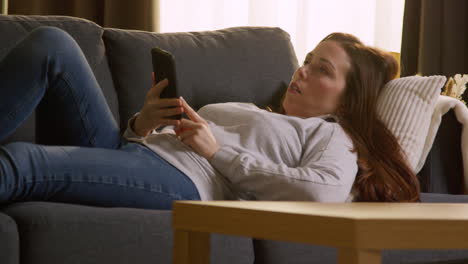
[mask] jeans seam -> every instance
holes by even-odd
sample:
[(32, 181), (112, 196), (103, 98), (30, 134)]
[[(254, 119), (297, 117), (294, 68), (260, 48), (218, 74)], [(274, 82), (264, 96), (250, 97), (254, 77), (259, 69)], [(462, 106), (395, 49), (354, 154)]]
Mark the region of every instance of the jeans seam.
[(86, 115), (82, 112), (82, 110), (77, 101), (75, 92), (71, 84), (67, 79), (71, 77), (66, 73), (61, 73), (63, 74), (58, 75), (58, 78), (62, 80), (69, 88), (73, 102), (77, 108), (79, 113), (81, 122), (85, 131), (87, 138), (88, 141), (91, 146), (95, 146), (96, 141), (94, 137), (92, 137), (89, 133), (89, 128), (88, 126), (89, 120)]
[[(176, 200), (186, 199), (185, 198), (178, 194), (167, 192), (154, 190), (153, 188), (148, 189), (146, 188), (142, 188), (138, 186), (130, 186), (122, 184), (110, 183), (99, 182), (91, 181), (83, 181), (75, 180), (71, 182), (70, 181), (62, 180), (53, 180), (43, 179), (45, 180), (26, 181), (23, 183), (28, 184), (36, 183), (51, 182), (59, 182), (78, 183), (91, 183), (96, 184), (111, 185), (128, 188), (140, 190), (153, 193), (157, 193), (167, 195)], [(15, 191), (20, 187), (16, 186), (12, 187), (14, 188), (8, 188), (4, 191), (8, 192)]]

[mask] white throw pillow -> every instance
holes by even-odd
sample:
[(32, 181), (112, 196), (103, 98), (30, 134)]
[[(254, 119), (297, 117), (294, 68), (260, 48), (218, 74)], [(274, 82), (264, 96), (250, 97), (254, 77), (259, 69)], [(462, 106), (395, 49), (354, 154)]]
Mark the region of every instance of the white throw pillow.
[(409, 76), (395, 79), (387, 83), (378, 99), (377, 112), (381, 119), (387, 127), (395, 136), (400, 144), (403, 151), (406, 155), (410, 166), (416, 174), (417, 166), (422, 154), (435, 106), (435, 105), (446, 80), (446, 76)]

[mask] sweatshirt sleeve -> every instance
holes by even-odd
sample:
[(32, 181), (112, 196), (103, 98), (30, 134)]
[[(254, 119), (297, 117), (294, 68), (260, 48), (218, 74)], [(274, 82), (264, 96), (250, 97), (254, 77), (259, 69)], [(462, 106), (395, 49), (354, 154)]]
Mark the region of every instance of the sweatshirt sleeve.
[(349, 195), (358, 169), (356, 153), (350, 152), (353, 146), (351, 141), (338, 124), (330, 126), (331, 130), (323, 131), (319, 135), (315, 134), (314, 137), (318, 136), (322, 137), (316, 143), (319, 148), (305, 144), (301, 160), (297, 167), (289, 167), (284, 164), (277, 164), (266, 158), (258, 157), (246, 152), (240, 153), (235, 147), (224, 145), (210, 158), (209, 162), (219, 171), (235, 185), (241, 189), (253, 194), (257, 200), (307, 200), (323, 202), (345, 202)]
[[(133, 123), (138, 115), (139, 115), (139, 112), (136, 112), (127, 122), (127, 127), (123, 134), (123, 136), (125, 139), (132, 140), (142, 140), (147, 137), (144, 137), (139, 135), (132, 129), (133, 125)], [(158, 134), (157, 130), (153, 130), (150, 134)]]

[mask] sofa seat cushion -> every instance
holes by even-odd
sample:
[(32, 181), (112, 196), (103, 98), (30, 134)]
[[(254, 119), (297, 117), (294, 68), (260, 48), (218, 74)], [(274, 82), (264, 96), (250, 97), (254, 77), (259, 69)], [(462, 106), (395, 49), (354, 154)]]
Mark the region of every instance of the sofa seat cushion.
[[(17, 224), (21, 239), (21, 263), (47, 264), (78, 263), (82, 264), (93, 263), (109, 263), (120, 264), (137, 263), (141, 264), (148, 263), (171, 263), (173, 243), (171, 221), (171, 211), (127, 208), (107, 208), (69, 204), (45, 202), (26, 202), (13, 204), (4, 209), (4, 212), (14, 218)], [(251, 238), (216, 235), (212, 235), (212, 263), (253, 263), (253, 247)]]
[(141, 109), (147, 90), (152, 86), (151, 74), (152, 70), (151, 51), (152, 47), (158, 47), (168, 51), (174, 55), (176, 63), (179, 90), (186, 101), (196, 110), (206, 104), (224, 102), (252, 102), (262, 107), (279, 100), (280, 94), (284, 92), (298, 63), (288, 33), (279, 28), (261, 27), (237, 27), (220, 30), (199, 32), (161, 33), (113, 29), (106, 29), (103, 36), (120, 103), (121, 128), (126, 127), (126, 122), (133, 114)]

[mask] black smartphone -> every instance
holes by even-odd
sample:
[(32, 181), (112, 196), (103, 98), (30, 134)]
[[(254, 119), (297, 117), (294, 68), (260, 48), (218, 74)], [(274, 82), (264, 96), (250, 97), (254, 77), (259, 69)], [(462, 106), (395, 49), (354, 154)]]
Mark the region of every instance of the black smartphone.
[[(154, 71), (156, 79), (155, 78), (156, 83), (161, 81), (166, 78), (167, 78), (169, 82), (167, 87), (164, 88), (160, 95), (160, 98), (179, 98), (179, 93), (177, 85), (176, 66), (175, 60), (173, 55), (169, 52), (165, 50), (156, 47), (151, 50), (152, 56), (153, 71)], [(167, 118), (174, 119), (182, 119), (182, 114), (171, 116)]]

